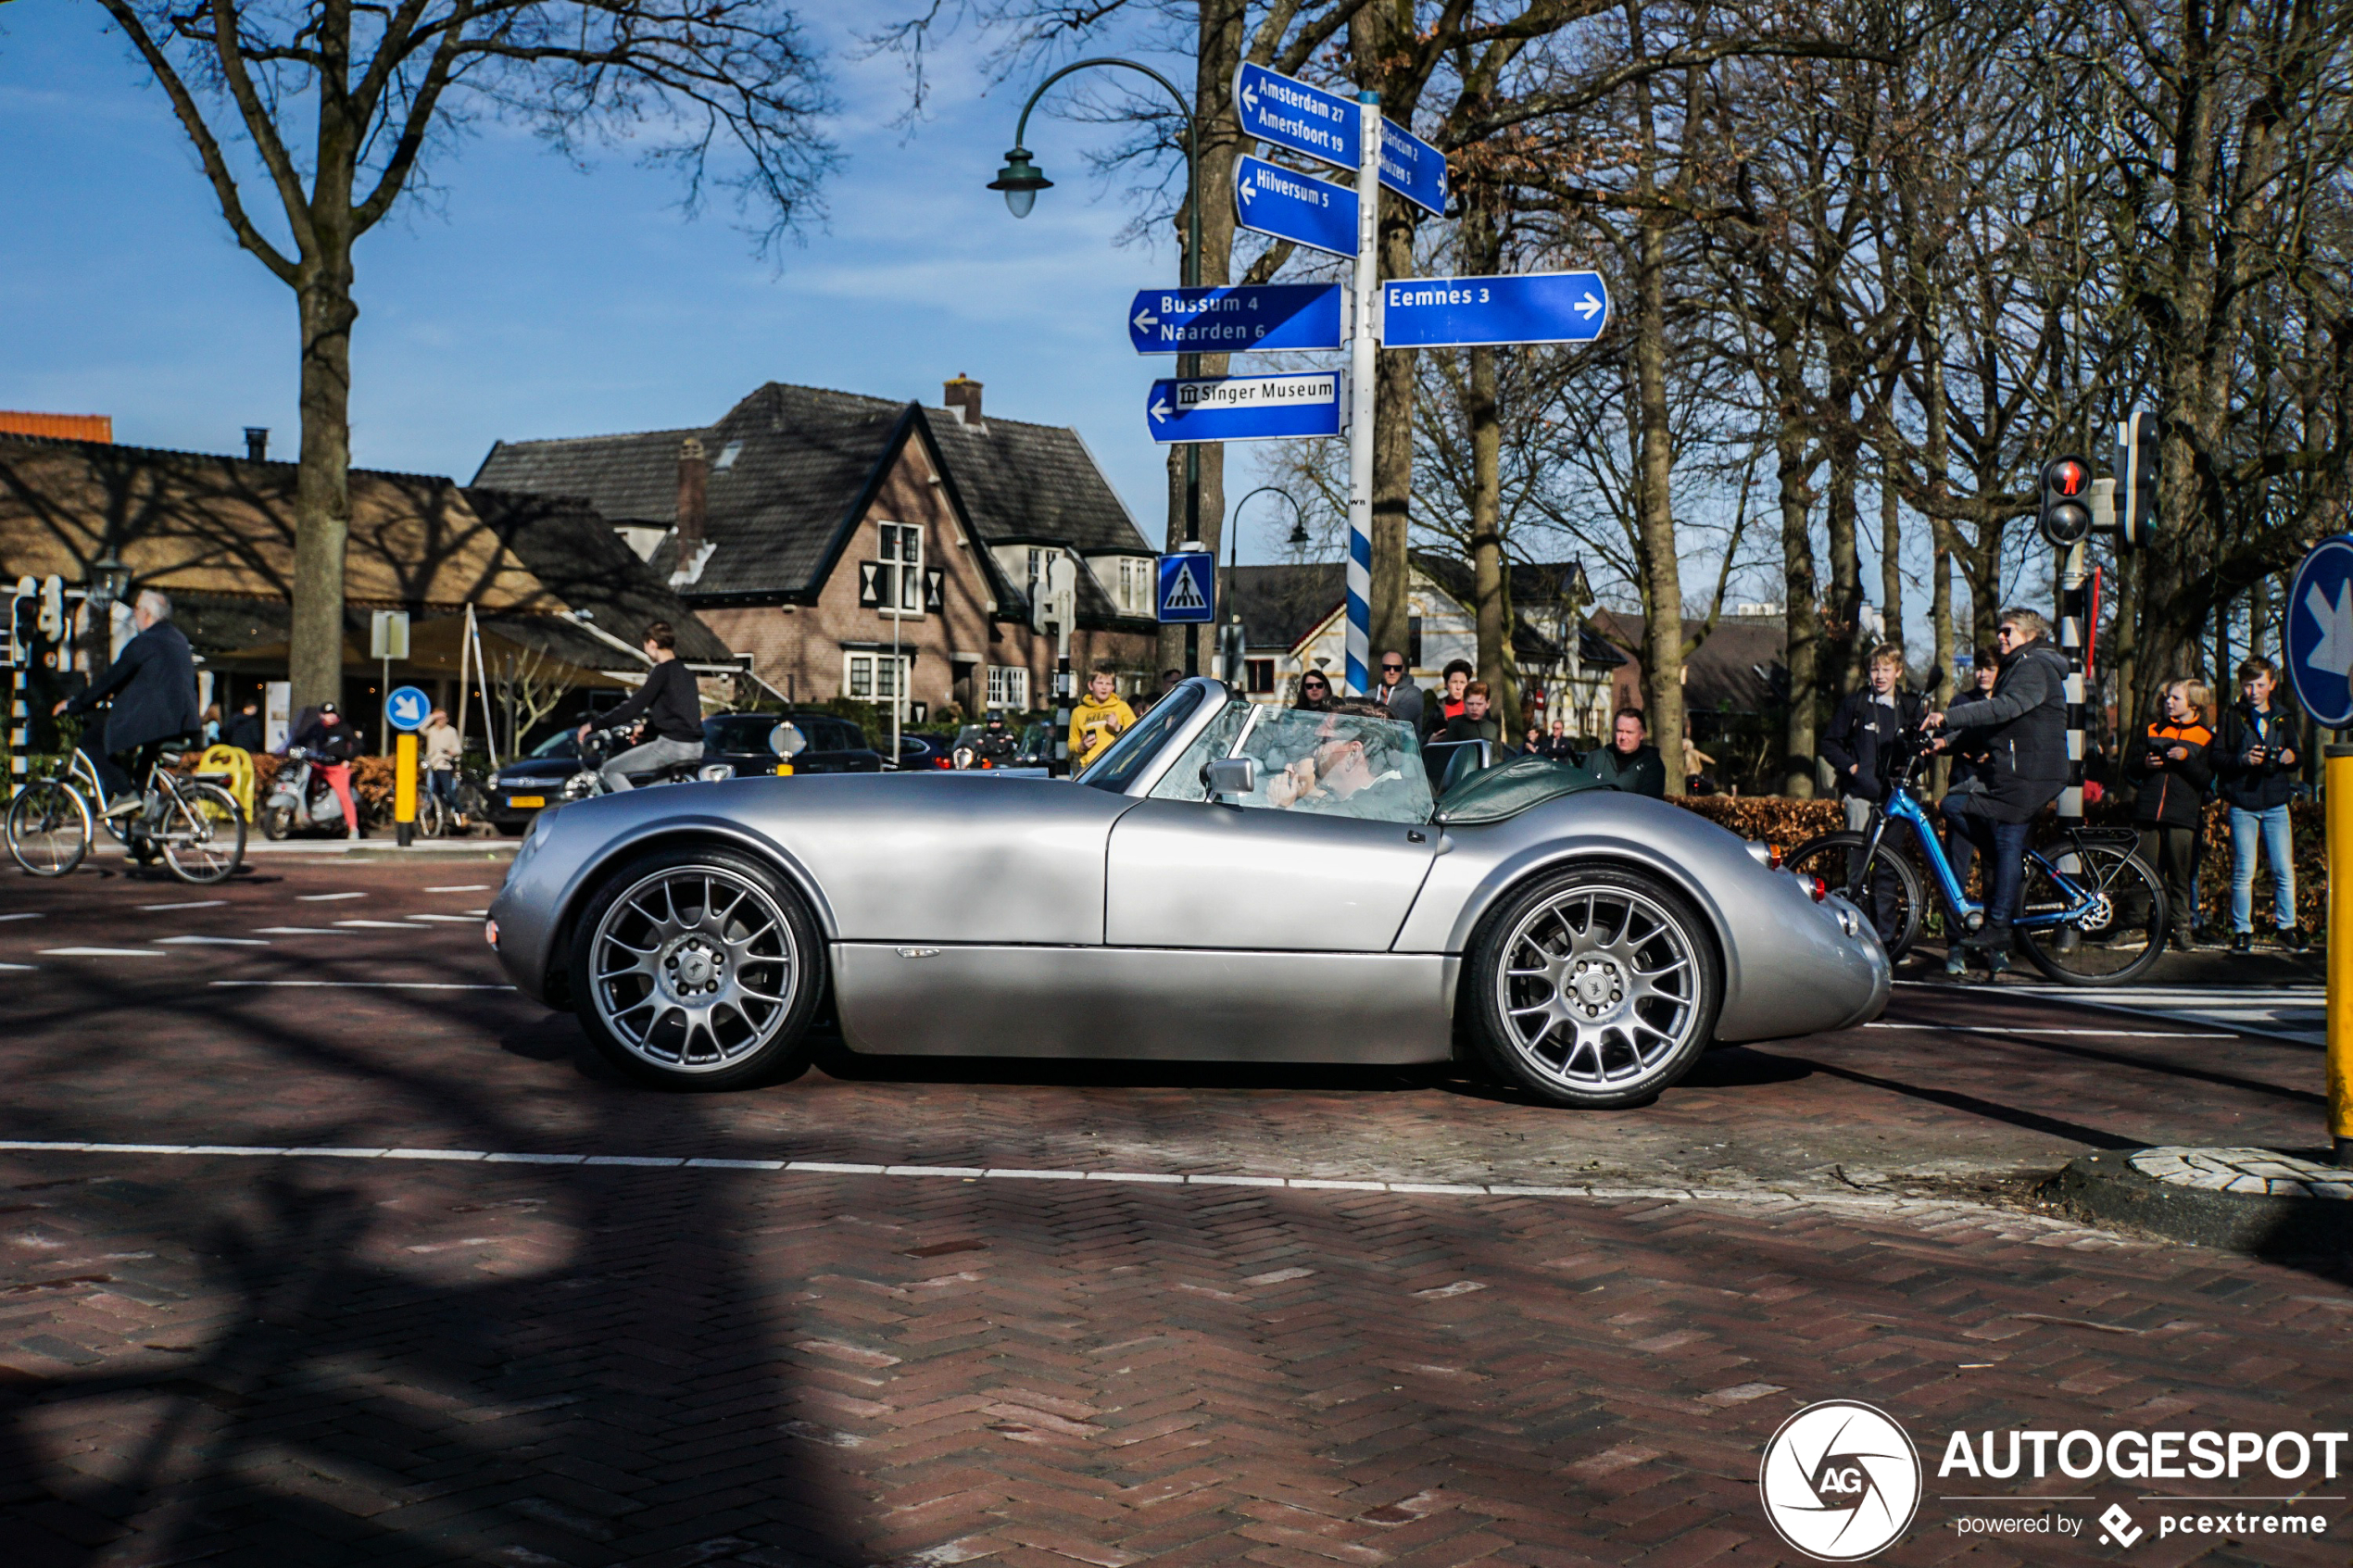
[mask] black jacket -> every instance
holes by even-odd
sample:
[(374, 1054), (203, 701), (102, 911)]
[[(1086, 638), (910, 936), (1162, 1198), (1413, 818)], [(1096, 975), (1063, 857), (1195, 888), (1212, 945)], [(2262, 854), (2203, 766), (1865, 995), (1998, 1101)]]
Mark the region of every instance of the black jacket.
[(683, 660), (673, 658), (656, 664), (635, 694), (601, 717), (601, 727), (615, 728), (645, 714), (656, 737), (683, 742), (700, 742), (703, 738), (699, 697), (694, 676)]
[[(2259, 719), (2249, 703), (2242, 700), (2224, 713), (2211, 756), (2221, 796), (2229, 805), (2255, 812), (2287, 804), (2294, 795), (2296, 772), (2304, 758), (2301, 717), (2276, 694), (2270, 709)], [(2254, 766), (2244, 761), (2250, 750), (2259, 746), (2295, 750), (2297, 765), (2282, 764), (2274, 756)]]
[(263, 750), (265, 742), (264, 722), (258, 714), (249, 715), (240, 712), (230, 716), (222, 727), (221, 743), (258, 754)]
[(1903, 731), (1917, 724), (1923, 709), (1919, 696), (1900, 689), (1890, 694), (1891, 701), (1881, 701), (1867, 687), (1848, 695), (1835, 712), (1821, 743), (1821, 755), (1831, 763), (1843, 795), (1869, 801), (1884, 799), (1895, 746)]
[(1626, 792), (1664, 798), (1666, 775), (1657, 747), (1645, 744), (1629, 757), (1622, 757), (1612, 745), (1601, 745), (1586, 754), (1582, 768), (1601, 784)]
[(2004, 660), (1993, 692), (1985, 698), (1954, 705), (1945, 715), (1950, 726), (1983, 732), (1966, 743), (1991, 751), (1992, 760), (1986, 773), (1986, 820), (2003, 822), (2026, 822), (2060, 794), (2068, 780), (2066, 659), (2046, 639), (2040, 638), (2015, 650)]
[(199, 732), (203, 721), (197, 700), (193, 652), (185, 636), (169, 621), (159, 621), (133, 637), (104, 677), (68, 703), (68, 711), (80, 714), (112, 697), (103, 742), (107, 752), (117, 754), (151, 742)]
[(363, 747), (363, 738), (354, 725), (339, 717), (337, 724), (329, 725), (317, 717), (294, 737), (293, 745), (329, 763), (346, 764), (360, 755)]
[[(2200, 824), (2205, 796), (2215, 775), (2210, 752), (2213, 733), (2197, 721), (2179, 726), (2161, 719), (2145, 724), (2127, 755), (2126, 775), (2138, 786), (2134, 820), (2143, 826), (2196, 827)], [(2175, 748), (2189, 754), (2180, 760), (2166, 755)]]
[(1439, 738), (1448, 742), (1482, 739), (1501, 743), (1500, 721), (1492, 712), (1482, 718), (1474, 719), (1466, 713), (1446, 721)]

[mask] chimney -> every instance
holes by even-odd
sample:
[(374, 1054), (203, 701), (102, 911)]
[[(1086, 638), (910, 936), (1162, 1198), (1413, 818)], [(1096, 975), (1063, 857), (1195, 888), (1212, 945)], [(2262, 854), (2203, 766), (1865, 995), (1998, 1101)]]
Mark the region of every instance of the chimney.
[(247, 460), (258, 461), (266, 461), (270, 431), (268, 427), (244, 427)]
[(975, 429), (983, 428), (982, 407), (983, 384), (960, 372), (959, 377), (945, 383), (944, 400), (946, 407), (956, 413), (960, 423)]
[(703, 445), (698, 437), (686, 436), (681, 446), (677, 470), (676, 528), (682, 569), (704, 542), (707, 518), (707, 488), (709, 466)]

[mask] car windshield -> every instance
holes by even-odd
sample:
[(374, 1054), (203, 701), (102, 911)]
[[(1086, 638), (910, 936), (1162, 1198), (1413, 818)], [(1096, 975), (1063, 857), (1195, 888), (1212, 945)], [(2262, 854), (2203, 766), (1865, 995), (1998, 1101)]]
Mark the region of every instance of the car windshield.
[(576, 758), (578, 754), (575, 734), (573, 730), (564, 730), (547, 738), (533, 748), (529, 754), (532, 758)]
[(768, 735), (782, 720), (780, 715), (751, 715), (713, 716), (704, 721), (705, 746), (713, 750), (740, 754), (771, 755)]
[(1232, 755), (1257, 761), (1257, 788), (1234, 801), (1241, 807), (1404, 822), (1428, 822), (1434, 806), (1416, 733), (1407, 723), (1370, 714), (1282, 709), (1236, 698), (1169, 769), (1152, 792), (1155, 797), (1198, 801), (1208, 798), (1202, 777), (1209, 761)]
[(1114, 793), (1123, 792), (1143, 771), (1169, 735), (1191, 717), (1204, 698), (1204, 687), (1182, 684), (1165, 696), (1078, 776), (1076, 782)]

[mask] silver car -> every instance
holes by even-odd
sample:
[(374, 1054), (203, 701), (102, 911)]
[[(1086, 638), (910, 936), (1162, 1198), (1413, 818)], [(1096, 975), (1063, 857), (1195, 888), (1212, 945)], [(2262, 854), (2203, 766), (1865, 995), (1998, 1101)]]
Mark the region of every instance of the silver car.
[(1403, 1064), (1473, 1055), (1504, 1081), (1561, 1105), (1609, 1108), (1650, 1098), (1682, 1076), (1709, 1044), (1794, 1035), (1874, 1018), (1889, 997), (1890, 966), (1868, 922), (1818, 882), (1772, 868), (1768, 850), (1668, 803), (1604, 790), (1555, 763), (1528, 758), (1431, 786), (1414, 732), (1369, 709), (1319, 713), (1255, 706), (1202, 678), (1176, 686), (1075, 781), (946, 771), (697, 784), (587, 799), (539, 817), (491, 910), (489, 938), (522, 990), (576, 1014), (594, 1046), (628, 1074), (672, 1087), (729, 1088), (781, 1073), (803, 1056), (827, 1010), (857, 1053)]

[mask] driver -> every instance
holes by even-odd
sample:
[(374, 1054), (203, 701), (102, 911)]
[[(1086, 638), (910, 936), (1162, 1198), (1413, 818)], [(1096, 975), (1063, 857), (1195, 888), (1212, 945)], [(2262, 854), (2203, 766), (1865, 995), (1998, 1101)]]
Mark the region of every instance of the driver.
[(1313, 751), (1288, 765), (1266, 784), (1266, 802), (1272, 808), (1374, 820), (1399, 821), (1420, 815), (1426, 803), (1398, 765), (1400, 749), (1390, 728), (1398, 722), (1380, 704), (1353, 697), (1337, 701), (1316, 726)]
[[(642, 647), (653, 667), (635, 693), (603, 717), (607, 728), (617, 729), (644, 714), (653, 733), (650, 739), (610, 759), (598, 770), (608, 789), (618, 792), (634, 788), (629, 772), (647, 772), (683, 762), (699, 760), (704, 749), (698, 690), (692, 673), (676, 657), (674, 632), (668, 622), (656, 621), (647, 626)], [(593, 726), (585, 722), (574, 734), (584, 744)]]

